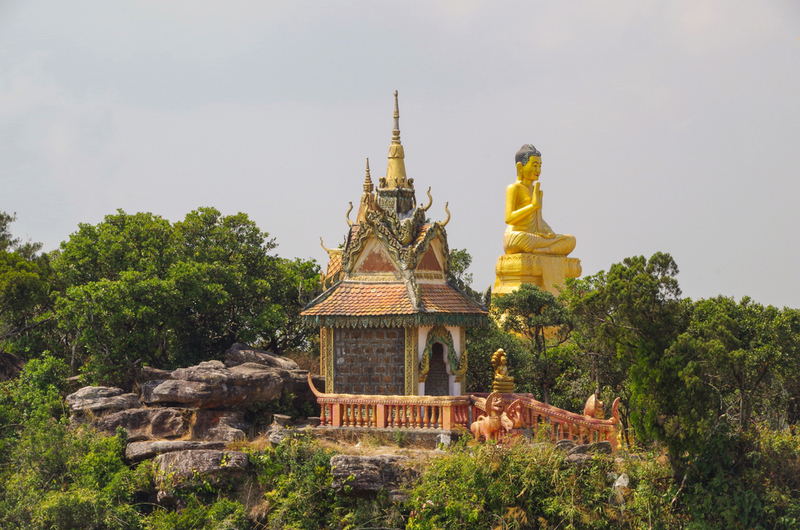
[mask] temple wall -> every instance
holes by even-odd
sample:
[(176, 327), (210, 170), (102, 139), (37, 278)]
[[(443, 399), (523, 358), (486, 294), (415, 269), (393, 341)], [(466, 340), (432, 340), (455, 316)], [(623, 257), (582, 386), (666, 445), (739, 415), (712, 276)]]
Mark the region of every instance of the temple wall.
[(375, 328), (355, 329), (343, 328), (334, 330), (334, 392), (339, 393), (382, 395), (403, 395), (405, 387), (404, 363), (405, 359), (405, 336), (403, 328)]

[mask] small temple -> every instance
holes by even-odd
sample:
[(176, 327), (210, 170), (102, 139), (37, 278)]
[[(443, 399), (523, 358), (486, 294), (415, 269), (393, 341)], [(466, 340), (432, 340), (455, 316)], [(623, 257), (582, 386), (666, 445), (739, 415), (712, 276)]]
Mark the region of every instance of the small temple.
[(394, 124), (386, 174), (374, 185), (367, 160), (366, 175), (355, 221), (350, 220), (352, 202), (345, 218), (349, 226), (342, 249), (326, 249), (330, 259), (323, 280), (324, 292), (308, 304), (301, 314), (307, 322), (320, 328), (320, 368), (327, 394), (401, 395), (410, 396), (460, 396), (467, 365), (465, 331), (467, 327), (482, 326), (488, 322), (488, 310), (448, 283), (449, 251), (445, 227), (451, 218), (446, 203), (447, 220), (440, 222), (427, 218), (432, 199), (429, 187), (427, 206), (418, 206), (413, 179), (407, 177), (403, 149), (400, 139), (398, 98), (395, 91)]
[[(526, 429), (551, 436), (552, 440), (607, 441), (616, 452), (619, 397), (613, 402), (610, 420), (598, 418), (599, 403), (593, 395), (581, 416), (537, 401), (531, 394), (516, 394), (505, 351), (498, 349), (491, 358), (495, 376), (490, 394), (466, 394), (462, 387), (467, 369), (466, 329), (488, 324), (488, 310), (448, 282), (449, 252), (445, 227), (450, 219), (449, 209), (443, 222), (431, 220), (427, 213), (433, 201), (428, 187), (426, 207), (418, 206), (413, 179), (407, 177), (403, 149), (400, 139), (398, 100), (395, 92), (394, 124), (386, 174), (374, 186), (368, 163), (355, 222), (350, 219), (353, 203), (345, 216), (349, 227), (342, 249), (325, 249), (330, 259), (322, 279), (324, 292), (309, 303), (301, 313), (306, 322), (320, 328), (320, 371), (325, 379), (325, 392), (317, 390), (309, 373), (307, 381), (320, 406), (320, 429), (407, 429), (438, 436), (469, 430), (477, 440), (498, 441), (518, 439)], [(492, 292), (499, 297), (529, 282), (554, 293), (567, 277), (580, 276), (580, 260), (567, 257), (576, 245), (574, 236), (557, 234), (542, 220), (542, 193), (538, 182), (542, 155), (531, 145), (525, 145), (516, 155), (517, 181), (506, 188), (506, 232), (503, 240), (504, 254), (497, 262), (497, 281)]]

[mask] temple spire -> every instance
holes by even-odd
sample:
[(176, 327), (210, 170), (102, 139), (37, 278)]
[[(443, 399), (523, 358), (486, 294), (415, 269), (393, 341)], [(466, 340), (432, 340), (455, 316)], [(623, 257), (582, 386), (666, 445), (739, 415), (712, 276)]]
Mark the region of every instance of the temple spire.
[(392, 144), (400, 144), (399, 115), (398, 95), (398, 91), (394, 92), (395, 99), (394, 116), (394, 123), (392, 140)]
[(371, 180), (370, 173), (369, 163), (369, 159), (367, 157), (366, 162), (366, 174), (363, 189), (365, 193), (371, 193), (373, 190), (373, 184)]
[(392, 133), (392, 141), (390, 147), (388, 158), (388, 164), (386, 178), (386, 189), (405, 188), (403, 189), (413, 188), (413, 184), (407, 180), (404, 162), (404, 150), (400, 140), (398, 92), (395, 91), (394, 125)]

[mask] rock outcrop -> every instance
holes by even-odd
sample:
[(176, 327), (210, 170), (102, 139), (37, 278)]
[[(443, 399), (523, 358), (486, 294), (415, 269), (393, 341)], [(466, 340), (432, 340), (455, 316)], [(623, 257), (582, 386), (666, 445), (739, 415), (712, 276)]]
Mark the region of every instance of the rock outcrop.
[(604, 441), (587, 444), (577, 444), (574, 442), (566, 440), (562, 440), (557, 443), (556, 448), (563, 451), (568, 452), (564, 462), (580, 467), (588, 463), (593, 459), (595, 454), (603, 454), (612, 455), (612, 448), (610, 442)]
[(289, 371), (295, 370), (299, 370), (297, 363), (290, 359), (273, 354), (265, 350), (255, 349), (240, 343), (235, 343), (230, 349), (225, 352), (225, 366), (232, 367), (247, 363), (253, 363)]
[(375, 493), (383, 489), (393, 492), (416, 477), (416, 472), (409, 467), (409, 458), (398, 455), (370, 455), (366, 456), (350, 455), (338, 455), (331, 458), (331, 466), (334, 479), (332, 487), (340, 491), (344, 486), (349, 486), (353, 494)]
[(126, 449), (126, 457), (134, 462), (150, 459), (162, 454), (179, 451), (196, 450), (223, 450), (228, 442), (207, 442), (180, 440), (164, 440), (162, 441), (145, 441), (129, 443)]
[[(236, 344), (225, 353), (225, 361), (214, 360), (170, 371), (144, 367), (139, 371), (139, 394), (125, 393), (122, 389), (110, 387), (83, 387), (67, 397), (74, 425), (88, 424), (108, 434), (114, 434), (118, 428), (125, 429), (128, 435), (127, 458), (135, 463), (154, 458), (158, 468), (156, 480), (159, 502), (166, 504), (180, 503), (174, 492), (184, 486), (235, 481), (247, 467), (247, 456), (240, 452), (224, 450), (228, 444), (245, 438), (248, 427), (245, 408), (282, 399), (286, 393), (292, 394), (294, 406), (299, 410), (304, 403), (317, 403), (308, 385), (308, 372), (300, 369), (294, 361), (240, 344)], [(324, 380), (318, 376), (313, 378), (316, 387), (324, 390)], [(297, 434), (294, 429), (280, 429), (282, 436)], [(384, 475), (393, 476), (387, 470)]]
[(163, 454), (156, 457), (155, 461), (158, 468), (156, 475), (156, 485), (158, 489), (163, 490), (169, 488), (177, 489), (198, 484), (198, 480), (207, 481), (211, 484), (217, 484), (243, 476), (248, 466), (248, 459), (246, 454), (238, 451), (226, 451), (201, 449), (177, 451)]
[(137, 395), (132, 393), (124, 393), (123, 389), (112, 387), (84, 387), (66, 397), (71, 414), (84, 414), (88, 413), (97, 414), (112, 411), (119, 411), (143, 406)]
[(285, 370), (277, 369), (254, 363), (246, 363), (229, 368), (219, 361), (208, 361), (192, 367), (176, 369), (172, 373), (172, 379), (164, 381), (160, 380), (148, 381), (141, 386), (141, 400), (148, 404), (171, 403), (180, 403), (195, 408), (239, 407), (280, 399), (286, 381), (292, 378)]
[(96, 421), (93, 425), (99, 430), (113, 435), (119, 426), (127, 431), (129, 441), (152, 440), (181, 437), (188, 431), (190, 413), (184, 409), (172, 408), (140, 408), (116, 412), (105, 416)]

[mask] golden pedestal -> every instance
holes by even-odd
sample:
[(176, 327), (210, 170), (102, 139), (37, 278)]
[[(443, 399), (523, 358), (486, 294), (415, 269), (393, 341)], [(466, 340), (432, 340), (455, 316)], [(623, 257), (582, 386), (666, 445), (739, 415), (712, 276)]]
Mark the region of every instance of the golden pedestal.
[(496, 379), (494, 380), (492, 390), (493, 392), (506, 393), (514, 393), (514, 378), (508, 378), (501, 381)]
[(540, 254), (507, 254), (499, 257), (496, 266), (496, 280), (492, 290), (492, 296), (500, 296), (516, 290), (521, 284), (526, 283), (532, 284), (557, 296), (559, 295), (558, 289), (553, 286), (563, 287), (565, 278), (575, 278), (580, 277), (582, 270), (579, 259), (556, 255)]

